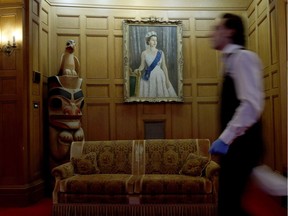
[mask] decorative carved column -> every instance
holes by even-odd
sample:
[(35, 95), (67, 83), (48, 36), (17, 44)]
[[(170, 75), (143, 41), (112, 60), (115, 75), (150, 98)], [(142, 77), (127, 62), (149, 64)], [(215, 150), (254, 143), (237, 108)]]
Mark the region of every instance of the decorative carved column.
[(73, 141), (80, 141), (84, 140), (84, 134), (83, 130), (81, 126), (82, 110), (84, 103), (84, 96), (81, 87), (82, 79), (76, 76), (63, 75), (65, 76), (53, 76), (48, 78), (48, 99), (49, 121), (50, 165), (53, 167), (68, 161), (70, 156), (70, 146)]
[(48, 78), (48, 102), (49, 124), (49, 134), (50, 156), (50, 167), (51, 169), (56, 166), (66, 162), (70, 160), (70, 147), (73, 141), (80, 141), (84, 140), (84, 133), (81, 126), (82, 112), (82, 108), (84, 104), (84, 96), (81, 89), (82, 79), (78, 77), (79, 69), (79, 62), (77, 58), (73, 53), (76, 44), (74, 40), (67, 40), (65, 51), (61, 58), (61, 65), (59, 71), (58, 76), (53, 76)]

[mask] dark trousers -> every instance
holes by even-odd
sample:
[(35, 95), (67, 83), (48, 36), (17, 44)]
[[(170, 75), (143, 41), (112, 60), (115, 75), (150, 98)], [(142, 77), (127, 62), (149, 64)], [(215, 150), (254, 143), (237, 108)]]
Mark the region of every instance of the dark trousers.
[(250, 176), (252, 169), (260, 163), (262, 158), (263, 152), (263, 144), (262, 139), (256, 139), (259, 133), (255, 133), (255, 129), (251, 129), (247, 134), (236, 139), (230, 146), (227, 154), (222, 156), (220, 162), (221, 168), (219, 178), (219, 185), (218, 208), (218, 216), (241, 216), (250, 215), (242, 209), (241, 201), (247, 185), (249, 182)]

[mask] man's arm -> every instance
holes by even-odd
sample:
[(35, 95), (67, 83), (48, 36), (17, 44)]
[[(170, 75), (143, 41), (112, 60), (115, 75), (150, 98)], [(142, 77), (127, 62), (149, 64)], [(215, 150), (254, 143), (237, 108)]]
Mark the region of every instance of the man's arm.
[(246, 50), (241, 50), (234, 59), (233, 63), (232, 76), (235, 84), (236, 92), (237, 96), (240, 101), (239, 107), (237, 108), (233, 117), (225, 129), (222, 133), (219, 138), (222, 141), (227, 144), (231, 144), (233, 140), (245, 133), (247, 129), (251, 127), (255, 123), (259, 120), (264, 107), (263, 77), (262, 76), (262, 65), (260, 60), (256, 54)]

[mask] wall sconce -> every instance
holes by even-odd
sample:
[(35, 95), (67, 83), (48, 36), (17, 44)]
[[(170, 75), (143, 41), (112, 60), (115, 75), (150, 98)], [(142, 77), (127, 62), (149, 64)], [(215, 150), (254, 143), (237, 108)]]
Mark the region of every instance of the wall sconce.
[(13, 36), (13, 42), (11, 46), (10, 41), (8, 41), (8, 43), (3, 45), (0, 49), (0, 51), (4, 53), (5, 55), (10, 56), (14, 51), (17, 47), (16, 45), (15, 36)]

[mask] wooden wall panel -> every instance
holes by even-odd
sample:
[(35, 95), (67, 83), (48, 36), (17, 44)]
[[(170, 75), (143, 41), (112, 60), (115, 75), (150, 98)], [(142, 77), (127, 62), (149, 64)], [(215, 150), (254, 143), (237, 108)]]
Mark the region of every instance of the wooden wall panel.
[[(164, 137), (167, 138), (172, 138), (172, 133), (171, 129), (172, 125), (171, 118), (171, 104), (160, 103), (154, 104), (148, 104), (144, 103), (137, 106), (138, 108), (138, 132), (137, 136), (141, 139), (143, 139), (146, 137), (150, 137), (150, 135), (145, 133), (150, 131), (149, 126), (158, 128), (159, 132), (161, 132), (158, 137), (157, 134), (153, 134), (153, 137), (163, 138), (162, 134), (164, 130)], [(163, 129), (159, 130), (159, 125)]]
[[(271, 100), (273, 109), (272, 115), (273, 129), (273, 138), (274, 156), (275, 166), (273, 167), (279, 171), (283, 171), (283, 166), (285, 163), (283, 165), (282, 156), (283, 152), (282, 154), (283, 149), (280, 144), (281, 144), (281, 136), (276, 135), (281, 131), (281, 122), (280, 101), (280, 97), (277, 93), (277, 95), (273, 96)], [(278, 159), (277, 157), (278, 154)]]
[(86, 106), (86, 112), (87, 112), (86, 116), (88, 116), (87, 120), (87, 127), (85, 131), (85, 140), (109, 140), (110, 138), (110, 105), (106, 103), (93, 103), (91, 104), (87, 103)]
[(218, 104), (217, 102), (211, 103), (213, 102), (199, 102), (197, 108), (198, 106), (198, 123), (199, 137), (205, 137), (213, 141), (215, 137), (219, 136), (220, 131), (219, 130), (218, 108)]
[(107, 17), (100, 17), (86, 16), (86, 28), (89, 29), (90, 29), (107, 30), (108, 28), (108, 22)]
[(11, 75), (0, 77), (0, 94), (9, 96), (8, 95), (12, 96), (10, 95), (14, 95), (18, 92), (16, 92), (17, 88), (16, 84), (16, 80), (15, 76), (12, 76), (13, 72)]
[[(276, 13), (275, 13), (277, 17), (276, 22), (276, 26), (275, 24), (277, 35), (278, 52), (279, 60), (279, 74), (280, 89), (281, 105), (280, 109), (281, 113), (281, 144), (280, 142), (281, 150), (281, 161), (283, 165), (282, 171), (287, 173), (287, 156), (288, 150), (287, 152), (288, 142), (288, 117), (287, 113), (288, 109), (288, 103), (287, 99), (288, 91), (288, 78), (287, 74), (288, 70), (288, 29), (287, 25), (288, 21), (288, 1), (273, 1), (277, 3), (276, 4)], [(276, 134), (279, 135), (279, 132)], [(286, 22), (283, 21), (286, 20)]]
[(200, 19), (202, 18), (196, 18), (195, 21), (195, 30), (198, 31), (210, 31), (213, 27), (213, 26), (215, 23), (215, 19), (213, 18), (206, 18), (202, 19), (204, 18)]
[(276, 24), (276, 10), (274, 6), (270, 12), (270, 23), (269, 25), (270, 29), (271, 47), (271, 64), (275, 64), (279, 61), (278, 56), (277, 39), (276, 31), (277, 27), (275, 26)]
[[(75, 38), (78, 45), (75, 55), (80, 59), (81, 73), (83, 80), (83, 89), (87, 104), (84, 108), (83, 128), (86, 135), (86, 140), (101, 139), (113, 139), (133, 137), (144, 138), (144, 124), (148, 121), (164, 121), (165, 133), (167, 137), (187, 138), (191, 137), (216, 139), (218, 130), (218, 125), (210, 125), (210, 132), (206, 134), (199, 128), (207, 127), (210, 115), (199, 121), (199, 100), (206, 109), (212, 110), (218, 106), (219, 80), (219, 56), (216, 51), (211, 48), (209, 36), (215, 19), (220, 13), (205, 11), (197, 12), (185, 11), (180, 14), (176, 12), (171, 13), (171, 20), (181, 20), (183, 24), (183, 53), (184, 59), (183, 84), (184, 103), (172, 105), (168, 103), (150, 104), (123, 104), (123, 64), (122, 54), (123, 50), (122, 23), (124, 19), (128, 19), (127, 14), (133, 15), (130, 10), (125, 9), (116, 11), (110, 10), (99, 10), (95, 9), (83, 10), (55, 7), (53, 9), (56, 25), (53, 29), (52, 39), (57, 41), (56, 49), (59, 57), (65, 40)], [(134, 127), (123, 127), (126, 118), (130, 120), (131, 116), (135, 117), (135, 121), (129, 120)], [(101, 131), (97, 132), (91, 125), (97, 125), (96, 122), (102, 122), (105, 126), (97, 128)], [(137, 16), (142, 17), (148, 16), (145, 11), (137, 11)], [(52, 64), (58, 65), (59, 59), (52, 58)], [(212, 118), (215, 119), (218, 113), (212, 112)], [(177, 125), (185, 125), (185, 131)], [(75, 29), (74, 35), (70, 29)], [(69, 24), (75, 22), (74, 26)], [(128, 113), (131, 108), (131, 115)]]
[[(32, 70), (31, 72), (33, 78), (33, 74), (32, 73), (36, 71), (39, 72), (40, 70), (40, 48), (39, 50), (40, 44), (40, 25), (39, 20), (40, 14), (39, 16), (39, 11), (35, 11), (40, 9), (39, 4), (38, 2), (33, 1), (33, 8), (32, 6), (33, 11), (32, 11), (36, 18), (35, 17), (32, 21), (32, 39), (33, 43), (32, 50), (32, 60), (33, 58), (32, 65)], [(32, 95), (35, 96), (40, 96), (40, 91), (41, 91), (40, 87), (40, 83), (32, 83)], [(35, 134), (41, 132), (39, 127), (38, 127), (32, 136), (32, 137), (36, 135)], [(39, 97), (38, 100), (36, 103), (40, 104), (39, 103)], [(41, 140), (37, 140), (38, 143)], [(34, 117), (32, 114), (32, 118)], [(31, 111), (34, 112), (34, 111), (35, 110)], [(38, 120), (40, 120), (39, 117)]]
[[(22, 142), (18, 142), (23, 138), (22, 133), (22, 97), (20, 89), (22, 80), (21, 77), (22, 62), (21, 51), (15, 50), (9, 57), (2, 52), (0, 52), (0, 141), (0, 199), (0, 203), (4, 203), (3, 194), (4, 190), (9, 191), (6, 186), (20, 185), (25, 181), (22, 170), (25, 163), (23, 161), (24, 157), (23, 153), (23, 149), (25, 145), (25, 140)], [(10, 9), (0, 8), (0, 32), (1, 46), (9, 42), (12, 43), (13, 37), (16, 33), (18, 28), (21, 28), (21, 15), (22, 17), (21, 9), (17, 8)], [(19, 36), (16, 40), (19, 46)], [(11, 151), (13, 155), (11, 158)]]
[[(0, 17), (0, 23), (1, 33), (0, 42), (1, 46), (8, 43), (8, 40), (11, 45), (13, 37), (13, 36), (16, 29), (16, 15), (15, 11), (9, 11), (7, 12), (2, 14), (1, 12)], [(6, 70), (11, 70), (16, 69), (16, 56), (14, 51), (11, 56), (7, 56), (2, 53), (0, 53), (1, 55), (0, 62), (1, 70), (8, 69)]]
[[(279, 89), (280, 85), (279, 75), (279, 71), (275, 70), (276, 71), (272, 71), (271, 74), (271, 86), (274, 90), (275, 89)], [(279, 94), (278, 91), (279, 90), (277, 90), (276, 94), (278, 95)]]
[[(258, 24), (258, 53), (262, 61), (264, 69), (266, 69), (269, 67), (270, 63), (270, 48), (269, 31), (268, 20), (266, 15), (262, 21)], [(261, 41), (260, 39), (261, 37)]]
[(43, 125), (42, 117), (43, 119), (42, 108), (42, 87), (41, 78), (39, 83), (34, 81), (33, 82), (34, 72), (39, 72), (41, 77), (41, 61), (40, 40), (42, 30), (41, 25), (41, 21), (40, 17), (41, 11), (41, 1), (33, 0), (31, 4), (31, 31), (32, 33), (30, 38), (32, 43), (31, 50), (31, 65), (29, 65), (29, 79), (30, 97), (28, 103), (30, 116), (29, 117), (29, 134), (30, 132), (29, 141), (28, 161), (29, 177), (30, 182), (37, 181), (43, 177), (43, 172), (42, 168), (43, 164), (43, 158), (44, 154), (43, 149), (43, 139), (42, 134)]
[(40, 43), (41, 49), (41, 64), (40, 69), (42, 73), (42, 76), (47, 78), (49, 74), (50, 70), (49, 61), (49, 32), (46, 28), (42, 28), (41, 35), (41, 39)]
[(147, 115), (165, 115), (166, 111), (166, 109), (164, 108), (166, 108), (165, 104), (161, 103), (163, 104), (157, 103), (159, 104), (147, 105), (149, 104), (144, 104), (143, 106), (142, 113), (144, 116)]
[(264, 89), (267, 93), (269, 90), (270, 88), (271, 90), (271, 81), (270, 83), (271, 78), (270, 78), (269, 74), (264, 74), (263, 78), (264, 88)]
[(114, 75), (115, 79), (123, 79), (123, 73), (122, 69), (123, 65), (123, 37), (118, 36), (114, 36), (114, 48), (115, 46), (114, 53), (114, 65), (115, 65), (113, 69), (114, 69)]
[[(59, 72), (51, 70), (52, 67), (51, 62), (51, 56), (58, 55), (57, 51), (52, 49), (52, 44), (57, 44), (57, 40), (51, 40), (51, 27), (52, 23), (50, 5), (44, 0), (41, 1), (40, 22), (41, 27), (40, 32), (40, 49), (41, 47), (40, 54), (41, 56), (40, 61), (40, 65), (41, 79), (40, 81), (42, 89), (41, 95), (42, 99), (42, 108), (41, 112), (42, 118), (41, 117), (42, 135), (42, 151), (44, 152), (41, 165), (41, 171), (42, 171), (41, 175), (44, 180), (45, 178), (45, 193), (49, 194), (53, 189), (54, 184), (52, 182), (51, 172), (50, 151), (51, 151), (50, 146), (49, 129), (48, 108), (48, 77), (52, 74), (56, 74)], [(60, 59), (57, 63), (57, 67), (60, 63)]]
[(57, 28), (62, 29), (79, 29), (80, 27), (80, 16), (66, 15), (59, 15), (57, 18), (56, 24)]
[(219, 97), (219, 84), (215, 82), (216, 83), (199, 83), (197, 86), (197, 96), (200, 98), (214, 97), (217, 98)]
[(44, 155), (42, 141), (42, 114), (40, 109), (39, 108), (39, 102), (35, 100), (34, 104), (35, 106), (31, 114), (32, 114), (31, 131), (33, 134), (33, 136), (31, 136), (31, 145), (29, 161), (30, 163), (30, 174), (31, 178), (36, 180), (39, 178), (43, 177), (43, 169), (42, 171), (43, 165), (43, 157)]
[(285, 100), (281, 99), (281, 88), (285, 88), (285, 86), (281, 85), (281, 77), (287, 81), (286, 73), (280, 66), (280, 62), (279, 53), (283, 44), (279, 43), (279, 34), (280, 28), (277, 27), (277, 22), (281, 22), (277, 16), (279, 16), (279, 2), (273, 0), (268, 2), (263, 0), (255, 0), (248, 9), (249, 40), (249, 48), (251, 48), (258, 53), (262, 61), (264, 68), (263, 79), (265, 94), (265, 107), (263, 115), (264, 135), (266, 147), (266, 152), (265, 163), (271, 167), (281, 172), (286, 165), (287, 157), (286, 149), (287, 141), (282, 137), (287, 137), (287, 131), (286, 135), (282, 135), (281, 128), (283, 126), (287, 128), (285, 121), (283, 124), (283, 117), (287, 116), (287, 103), (286, 106), (286, 111), (282, 111), (281, 104), (285, 106)]
[[(184, 62), (183, 67), (183, 77), (184, 81), (187, 80), (191, 79), (193, 70), (192, 66), (191, 57), (191, 37), (185, 36), (184, 36), (182, 40), (183, 46), (182, 45), (183, 59)], [(184, 82), (184, 86), (186, 83), (188, 82)], [(187, 94), (186, 96), (188, 96)], [(185, 94), (185, 91), (184, 92)]]
[(262, 120), (263, 118), (263, 126), (264, 124), (263, 131), (263, 135), (265, 142), (266, 148), (265, 163), (270, 166), (273, 167), (275, 167), (275, 158), (274, 160), (275, 150), (274, 146), (275, 144), (273, 138), (273, 130), (270, 130), (272, 129), (264, 126), (267, 125), (273, 125), (272, 113), (273, 109), (273, 105), (269, 97), (266, 97), (265, 104), (265, 108), (264, 110)]
[(33, 47), (32, 53), (32, 57), (33, 61), (32, 70), (37, 71), (39, 71), (39, 63), (40, 58), (39, 53), (39, 33), (40, 28), (38, 20), (33, 20), (32, 23), (32, 31), (33, 45), (35, 45), (31, 47)]
[(10, 55), (12, 56), (7, 56), (2, 53), (2, 57), (0, 61), (0, 65), (3, 67), (0, 67), (4, 70), (15, 70), (16, 68), (16, 57), (15, 52)]
[(255, 29), (251, 29), (253, 30), (250, 30), (249, 35), (249, 37), (247, 45), (248, 49), (250, 49), (252, 51), (256, 52), (257, 50), (257, 43), (256, 39), (257, 35), (256, 35), (257, 33)]
[(109, 60), (108, 55), (109, 51), (108, 50), (108, 38), (105, 36), (87, 36), (87, 79), (107, 79), (109, 78), (108, 69)]
[(255, 27), (256, 19), (256, 13), (255, 6), (253, 5), (256, 5), (252, 3), (250, 7), (249, 7), (247, 11), (248, 27), (250, 30), (254, 25)]
[(1, 45), (7, 44), (9, 40), (10, 45), (12, 42), (12, 40), (15, 33), (16, 27), (16, 16), (15, 12), (10, 13), (3, 14), (0, 16), (1, 22)]
[(123, 84), (115, 84), (115, 98), (120, 99), (122, 101), (124, 93), (124, 89)]
[(110, 93), (109, 92), (109, 85), (105, 84), (87, 84), (86, 87), (86, 95), (84, 95), (88, 98), (109, 98)]
[(206, 37), (199, 37), (197, 38), (196, 39), (196, 43), (197, 69), (196, 67), (197, 74), (197, 78), (214, 78), (218, 77), (219, 70), (218, 72), (217, 67), (217, 63), (219, 60), (219, 58), (217, 58), (217, 54), (215, 50), (211, 49), (210, 38)]
[(183, 88), (183, 96), (186, 98), (191, 98), (193, 93), (193, 92), (192, 88), (193, 90), (192, 85), (191, 83), (186, 83), (188, 84), (184, 83)]
[(193, 137), (193, 130), (191, 130), (193, 123), (192, 123), (194, 120), (192, 110), (193, 110), (192, 105), (191, 103), (186, 103), (184, 104), (174, 104), (171, 111), (173, 114), (171, 118), (172, 118), (172, 137), (177, 138), (189, 137)]
[[(19, 175), (21, 167), (22, 160), (23, 158), (19, 149), (19, 145), (18, 141), (20, 134), (18, 128), (14, 125), (20, 122), (17, 113), (18, 109), (18, 105), (16, 101), (0, 101), (0, 135), (1, 139), (0, 146), (1, 150), (0, 153), (1, 164), (0, 162), (0, 190), (3, 185), (15, 184), (20, 183), (21, 179), (19, 179)], [(11, 151), (13, 148), (13, 155), (11, 158)]]
[(50, 57), (50, 49), (49, 45), (50, 45), (49, 41), (50, 27), (50, 17), (49, 19), (50, 13), (50, 8), (48, 4), (44, 1), (42, 1), (42, 3), (40, 13), (40, 22), (41, 26), (40, 37), (40, 45), (41, 49), (40, 56), (41, 54), (40, 65), (40, 70), (42, 75), (42, 79), (45, 78), (45, 80), (41, 80), (45, 83), (46, 80), (49, 75), (50, 71), (50, 61), (49, 63)]
[[(221, 79), (219, 72), (221, 65), (219, 53), (212, 49), (209, 37), (216, 18), (225, 11), (219, 5), (206, 8), (191, 8), (171, 9), (167, 10), (161, 7), (150, 10), (144, 6), (137, 8), (120, 7), (115, 10), (108, 5), (104, 8), (90, 7), (64, 7), (52, 4), (53, 15), (51, 21), (56, 23), (51, 34), (51, 40), (59, 41), (51, 50), (57, 50), (58, 57), (52, 56), (51, 65), (56, 70), (60, 52), (66, 39), (77, 39), (78, 48), (74, 54), (80, 59), (81, 69), (81, 76), (83, 80), (83, 90), (87, 103), (84, 109), (83, 127), (87, 140), (128, 138), (132, 137), (143, 138), (145, 131), (145, 122), (160, 122), (164, 124), (166, 137), (189, 138), (208, 138), (212, 140), (218, 137), (219, 133), (218, 118), (219, 94)], [(122, 23), (123, 19), (145, 18), (154, 15), (173, 20), (181, 20), (183, 24), (183, 54), (184, 58), (183, 77), (183, 88), (184, 102), (173, 104), (166, 103), (152, 104), (146, 103), (124, 104), (123, 99), (123, 87), (124, 83), (123, 70), (122, 39), (123, 41)], [(276, 11), (268, 9), (267, 0), (253, 0), (248, 8), (226, 7), (225, 12), (231, 12), (247, 17), (248, 41), (249, 49), (258, 52), (263, 62), (266, 99), (271, 108), (265, 110), (265, 115), (267, 126), (271, 123), (271, 117), (274, 107), (271, 99), (278, 95), (279, 81), (280, 77), (277, 67), (270, 64), (277, 64), (277, 40), (275, 32), (276, 28), (273, 24), (276, 20)], [(129, 120), (133, 126), (123, 127), (125, 120)], [(178, 125), (186, 125), (184, 130)], [(273, 139), (274, 134), (267, 138)], [(104, 125), (98, 127), (99, 122)]]
[(135, 104), (123, 105), (122, 103), (120, 104), (116, 104), (115, 112), (116, 114), (114, 122), (115, 122), (116, 130), (116, 135), (117, 139), (137, 139), (137, 105)]
[(264, 13), (267, 9), (267, 0), (258, 0), (257, 7), (257, 12), (258, 16), (262, 15), (262, 13)]

